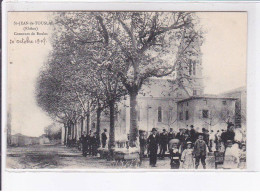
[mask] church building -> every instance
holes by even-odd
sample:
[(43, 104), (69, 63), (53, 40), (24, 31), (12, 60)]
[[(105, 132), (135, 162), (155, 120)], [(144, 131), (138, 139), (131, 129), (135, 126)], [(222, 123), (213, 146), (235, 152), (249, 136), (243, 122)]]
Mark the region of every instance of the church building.
[[(150, 132), (153, 127), (157, 128), (158, 132), (164, 129), (168, 130), (172, 127), (176, 132), (178, 129), (177, 120), (178, 122), (177, 106), (177, 102), (183, 99), (198, 95), (203, 95), (204, 91), (202, 73), (202, 67), (199, 61), (190, 61), (188, 67), (181, 69), (176, 68), (172, 74), (166, 77), (160, 78), (150, 78), (149, 83), (143, 86), (137, 97), (137, 115), (139, 129), (145, 131)], [(130, 129), (130, 98), (128, 96), (118, 104), (118, 106), (115, 117), (115, 139), (122, 141), (126, 140)], [(103, 112), (100, 126), (101, 131), (105, 128), (109, 131), (109, 114)], [(95, 130), (96, 123), (95, 116), (92, 119), (92, 129)]]

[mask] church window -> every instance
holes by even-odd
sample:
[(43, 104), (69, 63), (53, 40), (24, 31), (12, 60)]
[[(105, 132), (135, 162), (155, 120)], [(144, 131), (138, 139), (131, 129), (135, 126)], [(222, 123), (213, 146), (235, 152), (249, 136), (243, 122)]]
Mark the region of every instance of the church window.
[(162, 108), (160, 107), (158, 107), (158, 122), (162, 122)]
[(207, 110), (202, 110), (202, 117), (205, 118), (209, 118), (209, 111)]
[(196, 63), (194, 61), (193, 66), (193, 75), (196, 75)]
[(193, 90), (193, 95), (197, 95), (197, 90)]
[(183, 120), (183, 113), (181, 111), (179, 114), (179, 120)]
[(187, 111), (186, 110), (185, 115), (186, 120), (189, 120), (189, 112)]

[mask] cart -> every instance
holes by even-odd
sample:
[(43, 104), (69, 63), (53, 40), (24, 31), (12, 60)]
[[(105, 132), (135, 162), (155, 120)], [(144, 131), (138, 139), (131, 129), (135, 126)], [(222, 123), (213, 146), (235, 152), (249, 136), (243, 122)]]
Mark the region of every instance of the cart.
[(118, 167), (124, 168), (133, 167), (139, 167), (140, 165), (140, 154), (137, 152), (129, 153), (125, 152), (121, 152), (115, 151), (114, 154), (114, 158), (115, 160), (113, 164), (111, 165)]

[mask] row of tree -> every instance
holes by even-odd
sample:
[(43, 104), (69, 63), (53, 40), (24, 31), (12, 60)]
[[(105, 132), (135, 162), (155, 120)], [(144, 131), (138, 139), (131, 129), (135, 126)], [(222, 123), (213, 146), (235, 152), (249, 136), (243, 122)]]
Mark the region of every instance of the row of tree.
[[(64, 124), (65, 130), (71, 134), (77, 126), (75, 122), (81, 118), (82, 123), (81, 131), (83, 131), (83, 123), (86, 118), (86, 127), (89, 132), (90, 118), (91, 114), (96, 114), (97, 122), (96, 128), (98, 135), (100, 131), (100, 119), (102, 111), (108, 110), (110, 117), (109, 147), (113, 146), (115, 142), (115, 108), (118, 102), (127, 96), (130, 98), (130, 147), (136, 139), (138, 126), (137, 113), (137, 96), (143, 85), (148, 83), (150, 77), (162, 77), (170, 75), (175, 70), (180, 71), (190, 65), (191, 61), (197, 61), (200, 55), (200, 47), (202, 43), (202, 33), (195, 13), (185, 12), (60, 12), (54, 14), (54, 21), (52, 37), (51, 39), (53, 48), (39, 76), (37, 83), (36, 93), (38, 105), (45, 111), (55, 120)], [(188, 74), (183, 74), (173, 81), (177, 84), (181, 84), (183, 79), (190, 79)]]

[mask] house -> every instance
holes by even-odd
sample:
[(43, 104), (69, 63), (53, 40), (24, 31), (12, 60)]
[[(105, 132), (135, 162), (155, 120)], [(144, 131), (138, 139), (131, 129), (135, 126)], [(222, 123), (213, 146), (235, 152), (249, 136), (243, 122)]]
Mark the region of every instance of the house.
[(237, 100), (235, 106), (235, 113), (236, 111), (235, 118), (235, 127), (238, 128), (242, 128), (244, 131), (246, 128), (246, 117), (247, 99), (247, 93), (246, 86), (242, 87), (241, 87), (231, 90), (225, 92), (220, 94), (220, 96), (230, 97), (237, 98)]
[(14, 135), (11, 135), (11, 146), (23, 146), (34, 145), (39, 144), (39, 137), (32, 137), (23, 135), (23, 134), (18, 133)]
[(234, 123), (235, 119), (235, 106), (237, 98), (212, 96), (202, 95), (200, 96), (194, 96), (181, 100), (177, 102), (178, 124), (178, 128), (185, 128), (188, 126), (193, 125), (197, 131), (201, 131), (202, 128), (206, 128), (206, 129), (215, 131), (227, 128), (227, 123), (230, 122)]

